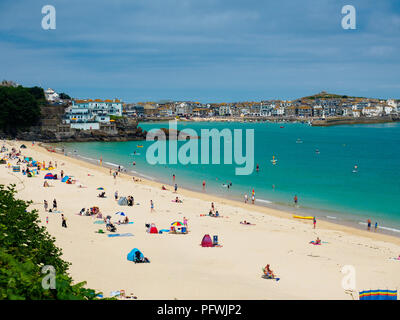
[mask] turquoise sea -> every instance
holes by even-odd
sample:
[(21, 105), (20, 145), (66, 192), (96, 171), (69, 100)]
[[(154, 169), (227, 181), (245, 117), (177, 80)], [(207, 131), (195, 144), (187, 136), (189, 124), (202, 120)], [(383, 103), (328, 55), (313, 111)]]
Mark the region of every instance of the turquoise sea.
[[(315, 215), (319, 218), (345, 223), (351, 223), (363, 228), (366, 221), (369, 217), (374, 225), (377, 220), (379, 227), (391, 233), (400, 234), (400, 123), (364, 125), (347, 125), (328, 127), (312, 127), (306, 124), (296, 123), (272, 123), (268, 122), (250, 123), (195, 122), (178, 122), (178, 130), (189, 128), (199, 133), (201, 129), (254, 129), (254, 141), (255, 149), (254, 172), (246, 176), (235, 175), (236, 164), (227, 165), (201, 164), (151, 165), (146, 162), (146, 150), (153, 142), (148, 141), (71, 143), (63, 144), (66, 151), (73, 155), (83, 157), (87, 160), (97, 160), (102, 156), (104, 165), (121, 165), (134, 175), (150, 178), (164, 183), (173, 184), (172, 175), (176, 175), (176, 182), (179, 187), (202, 191), (202, 181), (206, 180), (206, 193), (212, 193), (242, 201), (246, 192), (250, 198), (254, 187), (257, 204), (281, 208), (297, 214)], [(155, 128), (168, 127), (168, 123), (140, 123), (141, 127), (146, 130)], [(299, 208), (295, 208), (293, 204), (294, 194), (299, 198)], [(270, 162), (273, 156), (278, 160), (275, 166)], [(223, 183), (233, 183), (231, 188), (224, 187)], [(223, 145), (221, 141), (221, 159), (223, 159)], [(186, 142), (178, 141), (178, 148)], [(255, 169), (256, 163), (260, 167), (259, 173)], [(199, 155), (201, 139), (199, 139)], [(143, 148), (136, 147), (143, 144)]]

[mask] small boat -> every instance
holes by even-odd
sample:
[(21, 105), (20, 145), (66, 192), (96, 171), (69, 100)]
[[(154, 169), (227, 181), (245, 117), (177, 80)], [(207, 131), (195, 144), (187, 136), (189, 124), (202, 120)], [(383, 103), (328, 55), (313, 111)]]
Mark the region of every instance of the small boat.
[(319, 149), (316, 149), (315, 153), (316, 151), (316, 154), (320, 154), (320, 153)]
[(137, 145), (137, 148), (143, 148), (143, 145)]
[(355, 165), (353, 171), (351, 172), (356, 173), (358, 172), (358, 167), (359, 166)]
[(276, 157), (274, 155), (271, 161), (272, 164), (275, 165), (276, 165), (276, 164), (278, 160), (274, 158)]
[(296, 141), (296, 143), (303, 143), (303, 141), (302, 140), (298, 138)]

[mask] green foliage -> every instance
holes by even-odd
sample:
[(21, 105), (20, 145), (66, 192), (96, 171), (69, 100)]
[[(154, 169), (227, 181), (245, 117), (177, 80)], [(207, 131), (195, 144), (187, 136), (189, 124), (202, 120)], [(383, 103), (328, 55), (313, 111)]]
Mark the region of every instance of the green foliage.
[[(96, 299), (96, 294), (94, 290), (84, 288), (85, 282), (72, 285), (72, 280), (67, 273), (70, 264), (61, 259), (61, 250), (55, 246), (55, 240), (45, 229), (39, 225), (39, 217), (36, 210), (27, 211), (31, 202), (15, 199), (15, 185), (6, 187), (0, 184), (0, 299)], [(56, 289), (42, 289), (42, 278), (48, 274), (41, 274), (41, 268), (46, 265), (52, 265), (56, 272)]]
[(59, 96), (60, 99), (65, 100), (71, 100), (71, 97), (65, 93), (60, 93)]
[(43, 89), (37, 87), (31, 88), (25, 88), (20, 86), (18, 87), (0, 87), (0, 130), (12, 135), (15, 135), (19, 129), (24, 129), (37, 124), (40, 118), (40, 104), (45, 103)]

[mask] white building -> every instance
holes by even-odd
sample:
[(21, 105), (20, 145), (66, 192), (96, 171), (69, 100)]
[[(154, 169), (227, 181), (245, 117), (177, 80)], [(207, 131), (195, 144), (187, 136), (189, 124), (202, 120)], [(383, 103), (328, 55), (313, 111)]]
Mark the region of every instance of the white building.
[(52, 102), (58, 101), (60, 100), (59, 96), (60, 95), (53, 90), (54, 89), (49, 88), (48, 89), (44, 91), (46, 100)]
[(219, 114), (219, 116), (231, 116), (232, 113), (231, 110), (230, 106), (224, 105), (226, 106), (219, 106), (218, 112)]
[[(73, 100), (72, 105), (66, 109), (65, 118), (65, 123), (70, 123), (72, 128), (79, 128), (84, 130), (91, 129), (98, 129), (100, 123), (110, 123), (110, 116), (122, 116), (122, 103), (118, 99), (110, 100), (102, 100), (98, 99), (94, 100), (88, 99), (90, 100)], [(95, 122), (98, 125), (94, 125)]]

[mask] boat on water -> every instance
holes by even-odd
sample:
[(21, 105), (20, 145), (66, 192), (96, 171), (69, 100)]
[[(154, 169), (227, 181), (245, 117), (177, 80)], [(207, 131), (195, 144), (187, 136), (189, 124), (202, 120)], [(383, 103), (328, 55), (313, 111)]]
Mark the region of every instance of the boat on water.
[(351, 172), (356, 173), (358, 172), (358, 167), (359, 166), (355, 165), (353, 171)]
[(275, 165), (276, 165), (278, 160), (274, 158), (276, 157), (274, 155), (271, 161), (272, 164)]
[(139, 148), (143, 148), (143, 145), (138, 145), (135, 147)]
[(303, 142), (299, 137), (296, 141), (296, 143), (303, 143)]

